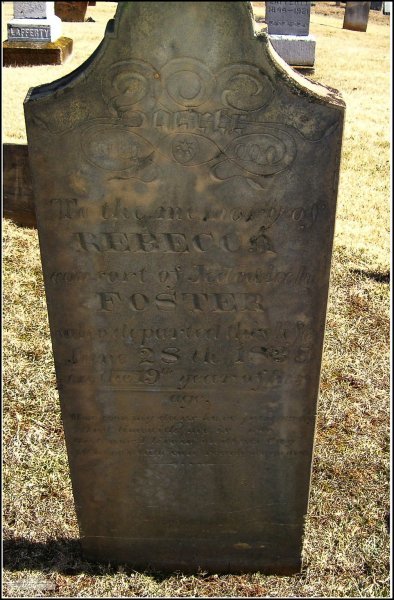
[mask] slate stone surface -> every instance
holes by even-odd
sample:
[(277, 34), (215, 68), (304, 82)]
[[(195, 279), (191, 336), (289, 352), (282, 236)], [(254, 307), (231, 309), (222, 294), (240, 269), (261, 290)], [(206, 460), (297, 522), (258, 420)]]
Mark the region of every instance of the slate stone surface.
[(272, 53), (266, 34), (255, 37), (251, 7), (246, 2), (121, 2), (101, 44), (90, 60), (64, 79), (30, 90), (25, 103), (26, 125), (51, 334), (74, 494), (84, 553), (88, 559), (128, 563), (137, 568), (191, 571), (294, 573), (300, 569), (303, 527), (307, 506), (335, 214), (344, 109), (340, 96), (335, 91), (305, 80)]
[(269, 34), (286, 35), (294, 35), (305, 36), (309, 35), (310, 13), (311, 2), (279, 2), (269, 1), (265, 3), (266, 7), (266, 17), (267, 29)]

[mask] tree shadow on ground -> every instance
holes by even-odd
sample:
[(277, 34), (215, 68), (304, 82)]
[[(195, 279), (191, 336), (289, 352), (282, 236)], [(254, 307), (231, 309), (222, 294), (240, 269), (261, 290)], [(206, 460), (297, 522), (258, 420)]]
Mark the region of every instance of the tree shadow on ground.
[(122, 573), (129, 575), (138, 572), (150, 577), (159, 583), (180, 573), (169, 573), (159, 572), (148, 569), (144, 570), (134, 569), (128, 565), (115, 565), (103, 563), (93, 563), (83, 559), (80, 541), (76, 539), (61, 538), (57, 539), (49, 539), (45, 542), (32, 541), (25, 538), (10, 538), (3, 540), (3, 564), (4, 570), (13, 571), (41, 571), (45, 573), (57, 572), (63, 575), (73, 575), (84, 574), (100, 576), (116, 574), (121, 567)]
[(390, 283), (390, 275), (389, 271), (383, 273), (378, 271), (371, 271), (360, 269), (350, 269), (351, 272), (365, 277), (373, 280), (379, 283), (383, 283), (388, 284)]

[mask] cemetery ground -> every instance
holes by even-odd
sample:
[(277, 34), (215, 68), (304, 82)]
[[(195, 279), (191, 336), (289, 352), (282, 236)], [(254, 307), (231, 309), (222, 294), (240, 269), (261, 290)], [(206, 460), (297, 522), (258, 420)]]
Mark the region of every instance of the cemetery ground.
[[(77, 528), (59, 407), (36, 230), (19, 227), (3, 219), (3, 273), (4, 329), (3, 338), (4, 428), (3, 449), (5, 582), (3, 592), (5, 596), (104, 597), (271, 597), (389, 597), (389, 341), (390, 72), (390, 18), (372, 12), (366, 34), (342, 30), (343, 10), (326, 1), (312, 8), (311, 33), (317, 36), (316, 66), (312, 79), (342, 91), (347, 107), (332, 268), (310, 498), (304, 543), (302, 574), (290, 577), (263, 576), (258, 573), (234, 576), (199, 573), (192, 576), (134, 571), (127, 567), (89, 564), (80, 557)], [(54, 80), (78, 67), (92, 52), (101, 40), (107, 20), (113, 16), (116, 2), (99, 2), (86, 13), (96, 22), (63, 23), (63, 35), (74, 39), (74, 54), (63, 66), (3, 69), (4, 142), (26, 143), (22, 101), (30, 87)], [(3, 27), (12, 16), (12, 2), (3, 3)], [(261, 3), (256, 3), (256, 14), (261, 16)]]

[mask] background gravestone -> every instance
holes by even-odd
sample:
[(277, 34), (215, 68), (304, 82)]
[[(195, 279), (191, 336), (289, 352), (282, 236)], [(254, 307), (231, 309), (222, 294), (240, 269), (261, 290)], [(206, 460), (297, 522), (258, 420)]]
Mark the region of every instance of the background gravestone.
[(304, 67), (309, 67), (314, 66), (316, 41), (315, 37), (309, 34), (310, 14), (311, 2), (266, 2), (266, 15), (267, 29), (271, 43), (278, 54), (290, 65)]
[(310, 13), (311, 2), (274, 2), (270, 1), (266, 3), (266, 20), (268, 33), (272, 34), (306, 36), (309, 34)]
[(349, 2), (349, 0), (346, 4), (343, 28), (355, 31), (365, 32), (367, 30), (368, 18), (369, 18), (370, 2)]
[(61, 31), (61, 20), (54, 15), (54, 2), (14, 2), (14, 18), (7, 24), (8, 36), (8, 40), (13, 41), (25, 41), (45, 43), (49, 41), (54, 42), (60, 37)]
[(88, 1), (84, 2), (80, 1), (76, 2), (67, 2), (55, 1), (55, 13), (62, 21), (67, 22), (84, 22), (87, 9), (90, 4)]
[(62, 64), (72, 52), (72, 40), (61, 36), (61, 20), (54, 14), (54, 2), (21, 2), (13, 1), (14, 12), (13, 19), (7, 24), (8, 38), (3, 44), (3, 60), (4, 66), (27, 66), (51, 64)]
[(164, 570), (255, 571), (287, 574), (299, 571), (309, 485), (335, 214), (344, 110), (343, 102), (335, 91), (305, 80), (276, 58), (265, 34), (255, 37), (251, 7), (245, 2), (131, 2), (119, 3), (115, 20), (108, 24), (104, 41), (85, 64), (62, 80), (30, 90), (25, 102), (26, 126), (53, 349), (76, 508), (86, 558)]

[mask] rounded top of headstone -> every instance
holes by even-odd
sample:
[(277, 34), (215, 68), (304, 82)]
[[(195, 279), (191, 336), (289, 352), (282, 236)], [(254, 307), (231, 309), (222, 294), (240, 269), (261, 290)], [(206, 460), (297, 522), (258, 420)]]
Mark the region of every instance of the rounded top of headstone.
[(175, 58), (188, 57), (204, 61), (212, 69), (232, 61), (239, 56), (239, 45), (243, 46), (243, 52), (247, 52), (254, 41), (253, 12), (249, 2), (120, 2), (115, 17), (115, 34), (126, 53), (128, 48), (132, 47), (144, 48), (145, 55), (150, 55), (153, 62), (159, 66)]
[[(115, 77), (115, 71), (124, 63), (132, 61), (137, 67), (141, 86), (145, 80), (155, 88), (155, 93), (162, 94), (161, 88), (166, 88), (165, 93), (170, 96), (179, 93), (173, 89), (176, 78), (190, 88), (185, 97), (183, 104), (187, 109), (202, 105), (202, 99), (207, 97), (211, 85), (214, 89), (221, 78), (224, 70), (239, 65), (259, 71), (265, 82), (260, 91), (259, 84), (253, 84), (253, 77), (246, 77), (249, 87), (257, 85), (256, 92), (249, 90), (252, 95), (262, 93), (264, 102), (270, 95), (270, 89), (282, 85), (304, 95), (313, 97), (322, 103), (343, 106), (343, 102), (336, 91), (314, 83), (299, 75), (285, 63), (273, 49), (266, 34), (256, 34), (252, 8), (250, 2), (119, 2), (114, 19), (108, 23), (103, 41), (89, 59), (72, 73), (48, 85), (40, 86), (30, 91), (26, 102), (44, 101), (56, 92), (56, 98), (60, 97), (63, 91), (72, 87), (89, 84), (106, 96), (108, 73)], [(242, 92), (242, 80), (230, 81), (231, 89), (238, 86)], [(117, 77), (117, 85), (123, 85)], [(173, 77), (175, 68), (178, 75)], [(190, 103), (187, 97), (190, 93)]]

